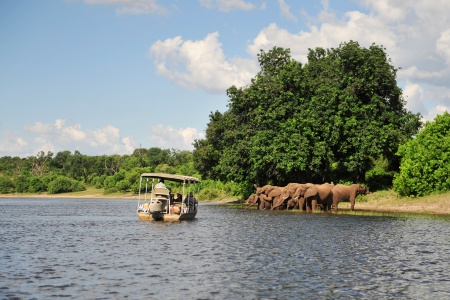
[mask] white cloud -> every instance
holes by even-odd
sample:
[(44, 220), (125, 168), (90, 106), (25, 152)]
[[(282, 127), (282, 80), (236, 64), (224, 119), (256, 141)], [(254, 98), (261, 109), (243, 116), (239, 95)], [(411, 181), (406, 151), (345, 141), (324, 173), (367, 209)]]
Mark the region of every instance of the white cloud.
[(85, 3), (90, 4), (102, 4), (109, 5), (117, 7), (116, 11), (121, 14), (164, 14), (168, 11), (163, 7), (158, 5), (156, 0), (85, 0)]
[(22, 138), (15, 135), (15, 134), (8, 132), (4, 132), (3, 137), (0, 141), (0, 157), (9, 156), (20, 156), (28, 154), (27, 152), (29, 144), (29, 143)]
[(437, 53), (441, 55), (446, 62), (449, 67), (450, 65), (450, 29), (442, 32), (439, 38), (436, 43), (436, 47)]
[(150, 55), (154, 58), (158, 74), (167, 77), (182, 87), (187, 88), (200, 88), (208, 91), (212, 93), (222, 93), (232, 85), (241, 86), (249, 84), (250, 80), (257, 71), (257, 63), (253, 60), (236, 58), (227, 60), (221, 48), (221, 45), (218, 40), (218, 32), (208, 34), (203, 40), (194, 41), (190, 40), (184, 41), (180, 36), (162, 41), (157, 41), (151, 46)]
[[(90, 154), (93, 150), (97, 153), (108, 154), (122, 154), (126, 153), (131, 154), (136, 147), (134, 141), (129, 137), (121, 137), (119, 129), (111, 125), (96, 129), (82, 129), (81, 124), (66, 124), (65, 120), (58, 119), (53, 123), (47, 123), (37, 122), (32, 125), (28, 125), (24, 127), (25, 132), (31, 134), (32, 143), (25, 142), (24, 147), (28, 146), (26, 156), (41, 151), (50, 151), (55, 152), (67, 150), (77, 150), (84, 154)], [(4, 146), (13, 149), (15, 149), (11, 146)]]
[(423, 103), (424, 101), (424, 92), (422, 86), (418, 84), (407, 83), (403, 89), (403, 94), (406, 101), (406, 108), (411, 111), (418, 112), (422, 112), (426, 111), (426, 109)]
[(436, 117), (438, 115), (442, 115), (445, 111), (450, 112), (450, 107), (441, 105), (437, 105), (427, 112), (427, 114), (423, 115), (423, 121), (433, 121)]
[(241, 0), (199, 0), (199, 3), (204, 7), (210, 9), (217, 9), (221, 11), (228, 12), (232, 10), (243, 10), (247, 11), (255, 9), (255, 5), (251, 3)]
[(294, 21), (298, 20), (297, 19), (291, 12), (290, 10), (290, 6), (283, 0), (278, 0), (280, 9), (282, 15), (289, 20)]
[[(90, 155), (107, 154), (105, 155), (120, 154), (131, 154), (138, 146), (130, 136), (122, 137), (119, 129), (111, 125), (107, 125), (97, 129), (83, 129), (80, 124), (68, 124), (63, 120), (57, 120), (53, 123), (48, 123), (38, 122), (24, 127), (24, 135), (29, 135), (26, 138), (17, 136), (9, 132), (4, 132), (0, 137), (0, 157), (7, 156), (16, 156), (25, 157), (35, 155), (40, 151), (51, 151), (55, 153), (66, 150), (73, 151), (78, 150), (83, 154)], [(157, 147), (165, 149), (193, 150), (193, 143), (195, 139), (203, 139), (205, 135), (194, 128), (182, 128), (176, 129), (170, 126), (157, 125), (151, 127), (148, 138), (151, 143), (151, 147)]]
[(187, 150), (192, 151), (193, 149), (192, 143), (193, 143), (195, 139), (204, 139), (204, 134), (199, 132), (194, 128), (184, 128), (176, 129), (170, 126), (165, 126), (160, 124), (155, 126), (151, 127), (149, 139), (152, 142), (158, 147), (165, 149), (174, 149)]

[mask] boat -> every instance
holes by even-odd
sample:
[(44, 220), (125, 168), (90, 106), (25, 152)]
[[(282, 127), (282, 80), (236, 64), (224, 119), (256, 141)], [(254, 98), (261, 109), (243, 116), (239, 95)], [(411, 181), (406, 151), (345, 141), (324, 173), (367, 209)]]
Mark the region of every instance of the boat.
[[(198, 208), (198, 202), (194, 196), (194, 190), (200, 182), (198, 178), (190, 176), (161, 173), (143, 173), (140, 175), (139, 194), (137, 212), (139, 220), (150, 221), (174, 221), (193, 220), (197, 214)], [(176, 182), (171, 184), (178, 192), (172, 193), (171, 189), (165, 185), (165, 181)]]

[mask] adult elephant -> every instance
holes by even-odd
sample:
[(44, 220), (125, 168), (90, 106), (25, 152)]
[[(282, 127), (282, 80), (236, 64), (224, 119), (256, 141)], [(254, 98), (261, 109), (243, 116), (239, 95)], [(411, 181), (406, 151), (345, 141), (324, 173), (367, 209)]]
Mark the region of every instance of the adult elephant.
[(267, 201), (263, 200), (258, 196), (255, 194), (251, 194), (244, 204), (251, 205), (257, 204), (257, 208), (260, 210), (267, 209), (271, 209), (271, 203)]
[(369, 193), (368, 189), (364, 185), (358, 184), (352, 184), (348, 186), (341, 184), (337, 184), (332, 188), (333, 198), (333, 203), (334, 211), (338, 211), (338, 202), (350, 202), (351, 206), (351, 210), (354, 211), (355, 200), (357, 195), (364, 195)]
[(298, 189), (303, 187), (305, 185), (298, 183), (290, 183), (282, 189), (282, 193), (280, 198), (278, 202), (273, 204), (275, 207), (280, 206), (286, 206), (287, 209), (298, 209), (305, 210), (305, 205), (304, 207), (305, 202), (304, 200), (301, 204), (298, 197), (294, 196)]
[(318, 210), (319, 207), (326, 211), (331, 210), (332, 200), (332, 188), (334, 184), (325, 183), (323, 184), (315, 184), (308, 183), (304, 184), (300, 184), (297, 189), (292, 198), (294, 199), (298, 199), (299, 206), (305, 205), (306, 211), (313, 211)]
[[(278, 204), (280, 202), (280, 198), (283, 190), (283, 187), (269, 185), (265, 185), (265, 186), (256, 188), (256, 195), (261, 199), (259, 200), (264, 201), (270, 203), (271, 208), (269, 209), (278, 209), (282, 208)], [(274, 207), (275, 202), (278, 206)]]
[(301, 210), (306, 210), (308, 213), (314, 205), (315, 209), (318, 201), (319, 201), (318, 196), (318, 190), (315, 185), (311, 183), (299, 184), (292, 184), (292, 186), (296, 188), (294, 192), (291, 196), (291, 200), (288, 201), (288, 207), (292, 206), (297, 207)]
[[(317, 201), (317, 205), (320, 206), (326, 211), (330, 211), (332, 206), (333, 201), (333, 197), (332, 188), (334, 187), (334, 183), (326, 183), (322, 184), (317, 184), (315, 185), (317, 189), (318, 193)], [(313, 210), (317, 210), (317, 206), (316, 207), (312, 207)]]

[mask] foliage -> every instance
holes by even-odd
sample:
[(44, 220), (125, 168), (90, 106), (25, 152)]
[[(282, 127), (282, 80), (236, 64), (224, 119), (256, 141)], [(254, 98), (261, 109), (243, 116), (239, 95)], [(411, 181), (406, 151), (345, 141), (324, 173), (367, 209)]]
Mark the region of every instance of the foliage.
[[(62, 151), (53, 156), (52, 152), (39, 151), (37, 155), (25, 158), (13, 157), (0, 157), (0, 193), (37, 193), (46, 192), (53, 193), (62, 190), (78, 190), (79, 188), (69, 184), (67, 178), (79, 182), (80, 186), (92, 186), (98, 189), (104, 188), (105, 193), (120, 192), (139, 193), (139, 177), (142, 172), (162, 172), (191, 175), (199, 177), (198, 173), (194, 167), (192, 152), (154, 148), (147, 149), (139, 148), (134, 151), (132, 155), (112, 155), (90, 156), (84, 155), (79, 152)], [(60, 176), (66, 177), (62, 181)]]
[(389, 171), (389, 164), (386, 158), (380, 158), (375, 160), (373, 164), (373, 168), (367, 171), (365, 175), (367, 185), (371, 191), (381, 190), (385, 190), (391, 188), (394, 175), (394, 171)]
[(394, 177), (394, 190), (401, 195), (410, 196), (421, 196), (428, 195), (434, 192), (443, 192), (450, 191), (450, 114), (446, 111), (443, 115), (439, 115), (431, 122), (426, 122), (423, 130), (415, 138), (400, 146), (397, 154), (401, 157), (400, 172)]
[[(219, 112), (211, 113), (205, 139), (194, 141), (194, 165), (204, 178), (241, 183), (285, 185), (290, 182), (317, 182), (345, 180), (363, 182), (368, 171), (374, 168), (374, 161), (379, 158), (388, 162), (387, 173), (398, 168), (399, 161), (395, 154), (399, 145), (415, 134), (420, 126), (420, 115), (407, 112), (401, 91), (396, 82), (396, 72), (382, 47), (373, 45), (367, 49), (360, 47), (358, 43), (351, 41), (335, 49), (309, 49), (308, 62), (305, 66), (291, 58), (289, 49), (275, 47), (267, 52), (262, 51), (258, 56), (261, 70), (252, 80), (249, 86), (239, 88), (232, 86), (227, 91), (229, 98), (229, 109), (223, 114)], [(378, 170), (373, 170), (369, 175), (373, 177)]]
[(85, 185), (78, 181), (74, 180), (74, 179), (63, 176), (58, 176), (55, 180), (51, 181), (48, 186), (48, 193), (50, 194), (54, 194), (72, 192), (82, 191), (86, 189)]
[(14, 188), (14, 185), (10, 177), (5, 175), (0, 175), (0, 193), (6, 194), (12, 192)]

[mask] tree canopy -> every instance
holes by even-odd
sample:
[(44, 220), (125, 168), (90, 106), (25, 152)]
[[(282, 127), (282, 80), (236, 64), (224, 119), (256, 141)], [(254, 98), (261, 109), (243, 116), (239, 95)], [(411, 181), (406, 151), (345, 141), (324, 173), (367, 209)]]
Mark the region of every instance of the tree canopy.
[(399, 157), (395, 155), (399, 146), (416, 134), (421, 125), (419, 114), (414, 114), (406, 110), (402, 92), (396, 81), (396, 70), (382, 47), (374, 44), (368, 48), (363, 48), (355, 41), (341, 44), (338, 48), (325, 49), (321, 48), (309, 49), (308, 62), (304, 65), (291, 57), (290, 50), (276, 47), (267, 52), (261, 51), (258, 56), (261, 69), (248, 86), (242, 87), (231, 86), (226, 92), (229, 98), (228, 111), (211, 113), (205, 139), (195, 141), (194, 160), (196, 169), (206, 178), (247, 183), (284, 185), (289, 182), (364, 181), (366, 172), (373, 168), (376, 161), (382, 159), (387, 162), (387, 169), (398, 169)]

